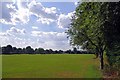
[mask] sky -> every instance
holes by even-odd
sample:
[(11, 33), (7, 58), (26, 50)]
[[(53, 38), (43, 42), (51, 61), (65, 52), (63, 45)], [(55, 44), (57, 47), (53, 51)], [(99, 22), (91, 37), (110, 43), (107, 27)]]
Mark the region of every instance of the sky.
[(0, 16), (0, 42), (1, 46), (5, 46), (9, 44), (15, 47), (18, 47), (23, 48), (29, 46), (30, 46), (35, 49), (36, 48), (40, 48), (58, 50), (65, 50), (72, 49), (71, 45), (70, 47), (69, 39), (66, 37), (69, 36), (65, 33), (70, 25), (72, 16), (74, 15), (75, 9), (77, 5), (77, 2), (41, 2), (38, 0), (32, 0), (28, 2), (21, 2), (21, 0), (14, 0), (10, 2), (0, 2), (0, 11), (1, 9)]

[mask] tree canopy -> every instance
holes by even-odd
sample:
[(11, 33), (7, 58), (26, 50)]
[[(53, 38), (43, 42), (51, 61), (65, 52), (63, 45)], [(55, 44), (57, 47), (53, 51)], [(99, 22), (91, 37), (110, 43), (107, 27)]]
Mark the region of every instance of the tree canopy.
[(83, 50), (84, 48), (88, 50), (92, 50), (96, 52), (97, 54), (98, 55), (102, 57), (100, 57), (101, 59), (101, 69), (103, 69), (103, 53), (105, 49), (105, 42), (102, 31), (103, 27), (102, 26), (103, 19), (101, 15), (101, 8), (103, 4), (104, 3), (96, 3), (90, 2), (92, 3), (83, 3), (76, 8), (75, 16), (73, 17), (72, 21), (71, 26), (68, 31), (69, 37), (70, 35), (71, 44), (74, 45), (80, 46), (82, 45)]
[[(116, 37), (120, 37), (120, 35), (117, 36), (115, 31), (115, 35), (113, 30), (116, 30), (118, 34), (118, 32), (116, 26), (117, 24), (119, 27), (119, 15), (117, 18), (117, 14), (118, 16), (120, 12), (119, 13), (120, 7), (117, 5), (120, 5), (120, 3), (115, 3), (105, 2), (107, 3), (101, 2), (92, 2), (86, 3), (88, 2), (84, 2), (81, 4), (76, 8), (74, 16), (73, 16), (71, 25), (68, 30), (67, 32), (69, 36), (70, 40), (70, 43), (74, 46), (82, 46), (83, 49), (87, 49), (89, 51), (93, 50), (92, 51), (96, 52), (96, 56), (98, 57), (98, 56), (100, 57), (101, 69), (103, 69), (103, 63), (104, 65), (103, 56), (104, 51), (108, 48), (108, 44), (110, 44), (111, 39), (116, 35), (115, 41), (112, 42), (114, 42), (119, 39)], [(108, 34), (113, 34), (112, 37), (110, 37), (111, 35)], [(112, 29), (111, 31), (109, 30)], [(118, 42), (120, 42), (119, 40)]]

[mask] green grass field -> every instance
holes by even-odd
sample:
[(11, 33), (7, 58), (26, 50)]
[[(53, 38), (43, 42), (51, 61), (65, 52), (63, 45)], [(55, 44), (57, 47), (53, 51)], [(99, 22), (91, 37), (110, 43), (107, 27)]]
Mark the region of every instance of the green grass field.
[(2, 78), (2, 55), (0, 53), (0, 78)]
[(102, 75), (99, 69), (99, 61), (96, 59), (92, 59), (96, 56), (88, 54), (81, 55), (69, 54), (53, 54), (55, 55), (49, 54), (51, 55), (3, 55), (2, 58), (2, 63), (3, 61), (2, 68), (2, 77), (5, 78), (101, 78), (102, 76)]

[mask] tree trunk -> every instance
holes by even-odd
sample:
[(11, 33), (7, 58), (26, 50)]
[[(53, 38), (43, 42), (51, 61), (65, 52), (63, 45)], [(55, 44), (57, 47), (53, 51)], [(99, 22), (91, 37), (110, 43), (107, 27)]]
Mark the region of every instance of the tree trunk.
[(102, 70), (104, 68), (104, 64), (103, 55), (103, 51), (100, 55), (100, 69)]

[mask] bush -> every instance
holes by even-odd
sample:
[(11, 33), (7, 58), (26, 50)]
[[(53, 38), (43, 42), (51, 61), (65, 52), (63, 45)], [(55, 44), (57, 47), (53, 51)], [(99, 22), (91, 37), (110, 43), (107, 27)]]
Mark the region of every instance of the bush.
[(116, 48), (117, 49), (113, 48), (112, 50), (108, 50), (106, 56), (107, 54), (107, 60), (108, 64), (105, 64), (105, 68), (104, 66), (105, 70), (104, 68), (104, 74), (108, 76), (119, 77), (120, 79), (120, 50)]

